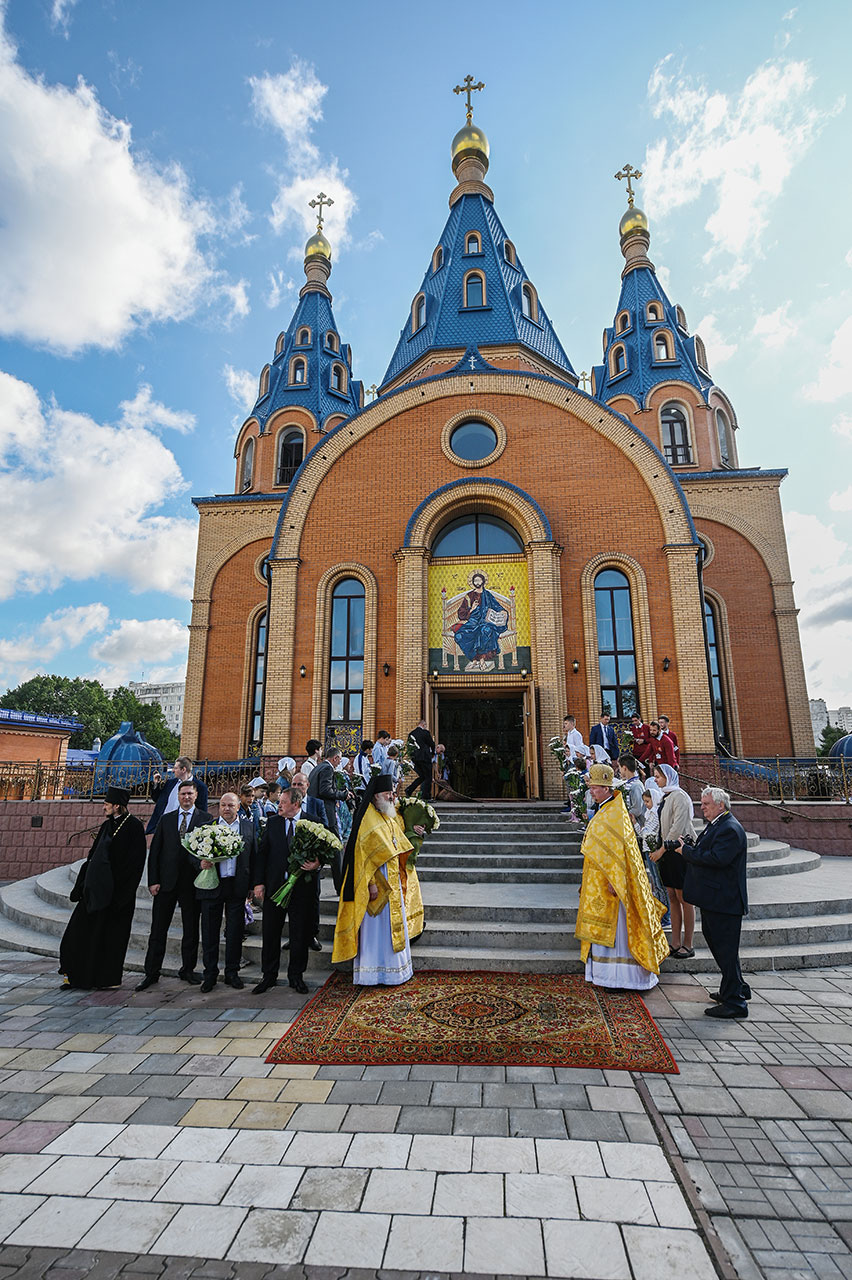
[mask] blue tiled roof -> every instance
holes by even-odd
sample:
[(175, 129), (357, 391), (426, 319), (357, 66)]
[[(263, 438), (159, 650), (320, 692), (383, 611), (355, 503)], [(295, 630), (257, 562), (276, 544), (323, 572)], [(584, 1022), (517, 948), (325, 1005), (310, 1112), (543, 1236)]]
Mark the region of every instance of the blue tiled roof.
[[(695, 341), (678, 322), (677, 311), (667, 296), (654, 271), (646, 267), (635, 267), (623, 280), (616, 318), (625, 311), (629, 317), (629, 327), (616, 334), (615, 325), (606, 329), (604, 363), (594, 368), (596, 398), (605, 403), (622, 394), (632, 396), (642, 408), (648, 394), (658, 384), (675, 381), (685, 382), (695, 386), (704, 396), (714, 384), (709, 374), (700, 367), (696, 358)], [(674, 360), (656, 361), (654, 354), (654, 335), (661, 330), (667, 330), (674, 339)], [(626, 353), (626, 371), (611, 377), (609, 371), (609, 352), (615, 344), (623, 345)], [(647, 322), (646, 307), (651, 300), (662, 304), (664, 318), (656, 322)]]
[[(268, 392), (259, 398), (250, 415), (259, 421), (262, 434), (269, 418), (281, 407), (297, 405), (313, 413), (319, 426), (323, 426), (328, 417), (337, 414), (352, 415), (361, 407), (362, 385), (351, 378), (351, 351), (341, 340), (335, 322), (330, 299), (321, 291), (311, 290), (301, 298), (286, 332), (282, 350), (271, 362)], [(307, 366), (307, 381), (303, 384), (289, 382), (290, 362), (293, 355), (304, 356)], [(332, 365), (342, 363), (347, 370), (347, 391), (342, 394), (331, 389)], [(306, 327), (310, 329), (310, 342), (306, 345), (295, 342), (300, 331)], [(334, 350), (326, 344), (327, 333), (334, 333), (338, 350)]]
[[(519, 343), (565, 372), (573, 385), (577, 377), (539, 299), (537, 322), (523, 315), (522, 287), (528, 278), (516, 253), (514, 264), (506, 260), (504, 247), (508, 238), (490, 200), (479, 194), (464, 194), (453, 206), (439, 242), (444, 258), (436, 271), (430, 265), (417, 292), (425, 295), (425, 322), (416, 332), (412, 332), (413, 318), (410, 313), (381, 385), (394, 381), (429, 351), (501, 345)], [(486, 307), (463, 308), (463, 282), (467, 271), (481, 269), (486, 281)], [(465, 254), (466, 237), (472, 230), (480, 234), (482, 252)]]

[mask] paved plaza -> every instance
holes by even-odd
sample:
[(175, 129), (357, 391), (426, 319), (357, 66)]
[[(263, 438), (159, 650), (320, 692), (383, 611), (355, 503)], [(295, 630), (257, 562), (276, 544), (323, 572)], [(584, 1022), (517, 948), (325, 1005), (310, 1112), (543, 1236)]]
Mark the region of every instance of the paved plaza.
[(399, 1274), (584, 1277), (593, 1280), (711, 1280), (712, 1276), (852, 1278), (852, 1000), (849, 969), (754, 975), (751, 1018), (739, 1023), (701, 1018), (712, 975), (668, 974), (646, 1001), (681, 1066), (679, 1077), (547, 1068), (266, 1066), (265, 1056), (304, 1002), (285, 986), (258, 998), (220, 986), (208, 997), (172, 978), (137, 996), (128, 977), (122, 992), (62, 992), (53, 960), (3, 951), (0, 958), (0, 1277), (79, 1280), (125, 1274), (218, 1280), (235, 1277)]

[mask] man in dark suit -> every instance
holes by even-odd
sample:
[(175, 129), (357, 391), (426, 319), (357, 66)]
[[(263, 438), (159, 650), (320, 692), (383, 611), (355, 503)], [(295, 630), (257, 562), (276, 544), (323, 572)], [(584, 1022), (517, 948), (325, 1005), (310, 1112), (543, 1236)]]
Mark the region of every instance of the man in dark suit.
[(427, 727), (425, 718), (420, 720), (417, 726), (410, 732), (409, 738), (414, 742), (410, 754), (416, 773), (415, 780), (406, 788), (405, 795), (410, 796), (419, 785), (421, 798), (427, 802), (431, 800), (432, 767), (435, 750), (435, 742)]
[(146, 834), (153, 833), (164, 814), (176, 811), (178, 806), (178, 799), (176, 789), (182, 782), (195, 781), (198, 797), (197, 804), (199, 809), (206, 812), (208, 804), (208, 790), (204, 782), (193, 778), (193, 763), (188, 757), (179, 757), (175, 763), (172, 778), (164, 781), (157, 772), (153, 776), (152, 796), (155, 800), (155, 806), (146, 828)]
[(747, 838), (744, 829), (730, 811), (730, 796), (720, 788), (708, 787), (702, 791), (701, 806), (706, 824), (696, 842), (682, 842), (678, 849), (687, 865), (683, 894), (684, 900), (701, 908), (702, 933), (721, 972), (720, 990), (711, 996), (715, 1003), (704, 1010), (706, 1015), (719, 1018), (744, 1018), (748, 1016), (747, 1002), (751, 997), (750, 987), (743, 980), (739, 959), (739, 952), (742, 918), (748, 911), (746, 876), (747, 858)]
[(321, 801), (324, 806), (325, 824), (335, 835), (339, 835), (336, 810), (337, 802), (341, 796), (335, 785), (334, 775), (340, 764), (341, 752), (337, 746), (332, 746), (327, 751), (324, 758), (310, 774), (307, 796)]
[(284, 885), (289, 873), (290, 844), (297, 822), (304, 816), (325, 826), (323, 806), (317, 800), (312, 803), (323, 812), (303, 812), (302, 805), (306, 790), (304, 778), (297, 773), (279, 803), (278, 814), (269, 817), (258, 847), (251, 876), (256, 899), (263, 904), (261, 965), (263, 980), (253, 988), (253, 994), (261, 994), (277, 984), (281, 955), (281, 939), (285, 920), (289, 914), (290, 927), (288, 978), (290, 986), (301, 994), (308, 993), (303, 974), (307, 966), (310, 943), (315, 933), (317, 913), (317, 884), (318, 862), (304, 863), (301, 868), (305, 873), (297, 882), (287, 908), (283, 909), (272, 901), (271, 895)]
[(143, 991), (158, 981), (166, 949), (168, 932), (176, 906), (180, 906), (183, 932), (181, 945), (182, 963), (178, 976), (183, 980), (196, 985), (201, 982), (195, 971), (198, 954), (200, 907), (193, 882), (199, 871), (199, 862), (188, 853), (182, 843), (183, 836), (197, 827), (216, 821), (212, 815), (197, 807), (198, 790), (193, 779), (178, 784), (178, 809), (165, 815), (157, 825), (148, 855), (148, 886), (153, 899), (151, 929), (145, 963), (145, 976), (135, 989)]
[(219, 878), (219, 886), (215, 889), (196, 889), (201, 911), (201, 932), (204, 978), (201, 988), (202, 993), (210, 992), (217, 983), (221, 925), (225, 917), (225, 953), (224, 982), (233, 988), (242, 989), (244, 984), (239, 974), (245, 919), (245, 901), (249, 893), (252, 861), (255, 855), (255, 837), (253, 820), (240, 812), (239, 796), (229, 792), (220, 798), (218, 825), (226, 827), (242, 839), (244, 847), (237, 857), (212, 864), (201, 861), (200, 866), (214, 865)]
[(590, 729), (589, 742), (590, 747), (597, 745), (604, 748), (613, 762), (617, 762), (619, 754), (618, 741), (615, 732), (610, 725), (610, 717), (608, 713), (602, 713), (599, 719), (599, 723)]

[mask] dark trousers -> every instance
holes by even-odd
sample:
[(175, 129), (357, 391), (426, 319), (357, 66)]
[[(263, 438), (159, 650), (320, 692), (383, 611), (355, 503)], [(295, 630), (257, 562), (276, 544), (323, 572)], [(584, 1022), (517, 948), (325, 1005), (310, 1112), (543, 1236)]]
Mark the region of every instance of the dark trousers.
[(431, 761), (428, 764), (415, 762), (414, 765), (416, 773), (415, 780), (407, 787), (405, 792), (406, 796), (410, 796), (420, 785), (421, 788), (421, 798), (427, 802), (431, 800), (432, 770)]
[(742, 916), (708, 910), (701, 908), (701, 932), (721, 973), (720, 993), (722, 1005), (742, 1010), (747, 1010), (746, 993), (748, 986), (744, 983), (739, 960), (739, 951)]
[(226, 979), (238, 976), (241, 957), (245, 917), (245, 896), (234, 894), (233, 887), (224, 879), (216, 897), (204, 898), (201, 902), (201, 934), (204, 978), (215, 981), (219, 971), (218, 966), (222, 920), (225, 919), (225, 960), (224, 971)]
[(159, 978), (166, 950), (168, 933), (176, 907), (180, 906), (182, 925), (181, 957), (181, 975), (193, 972), (197, 963), (199, 944), (199, 925), (200, 905), (196, 898), (195, 888), (191, 881), (187, 886), (166, 890), (161, 888), (152, 901), (152, 921), (148, 947), (145, 960), (145, 973), (148, 977)]
[(285, 920), (289, 917), (289, 950), (288, 981), (301, 980), (307, 967), (310, 942), (315, 935), (317, 915), (316, 872), (301, 877), (297, 883), (286, 909), (279, 908), (266, 894), (263, 903), (261, 963), (263, 979), (267, 981), (275, 981), (279, 974), (281, 955), (281, 943)]

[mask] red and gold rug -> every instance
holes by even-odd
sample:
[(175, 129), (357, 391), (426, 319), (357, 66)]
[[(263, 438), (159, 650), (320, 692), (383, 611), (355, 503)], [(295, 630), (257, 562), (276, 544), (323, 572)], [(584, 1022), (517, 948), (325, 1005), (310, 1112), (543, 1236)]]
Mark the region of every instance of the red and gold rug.
[(641, 999), (635, 992), (610, 993), (586, 983), (583, 975), (430, 971), (420, 971), (401, 987), (355, 987), (347, 974), (334, 973), (303, 1010), (266, 1059), (268, 1063), (389, 1065), (430, 1064), (535, 1065), (678, 1073), (676, 1062)]

